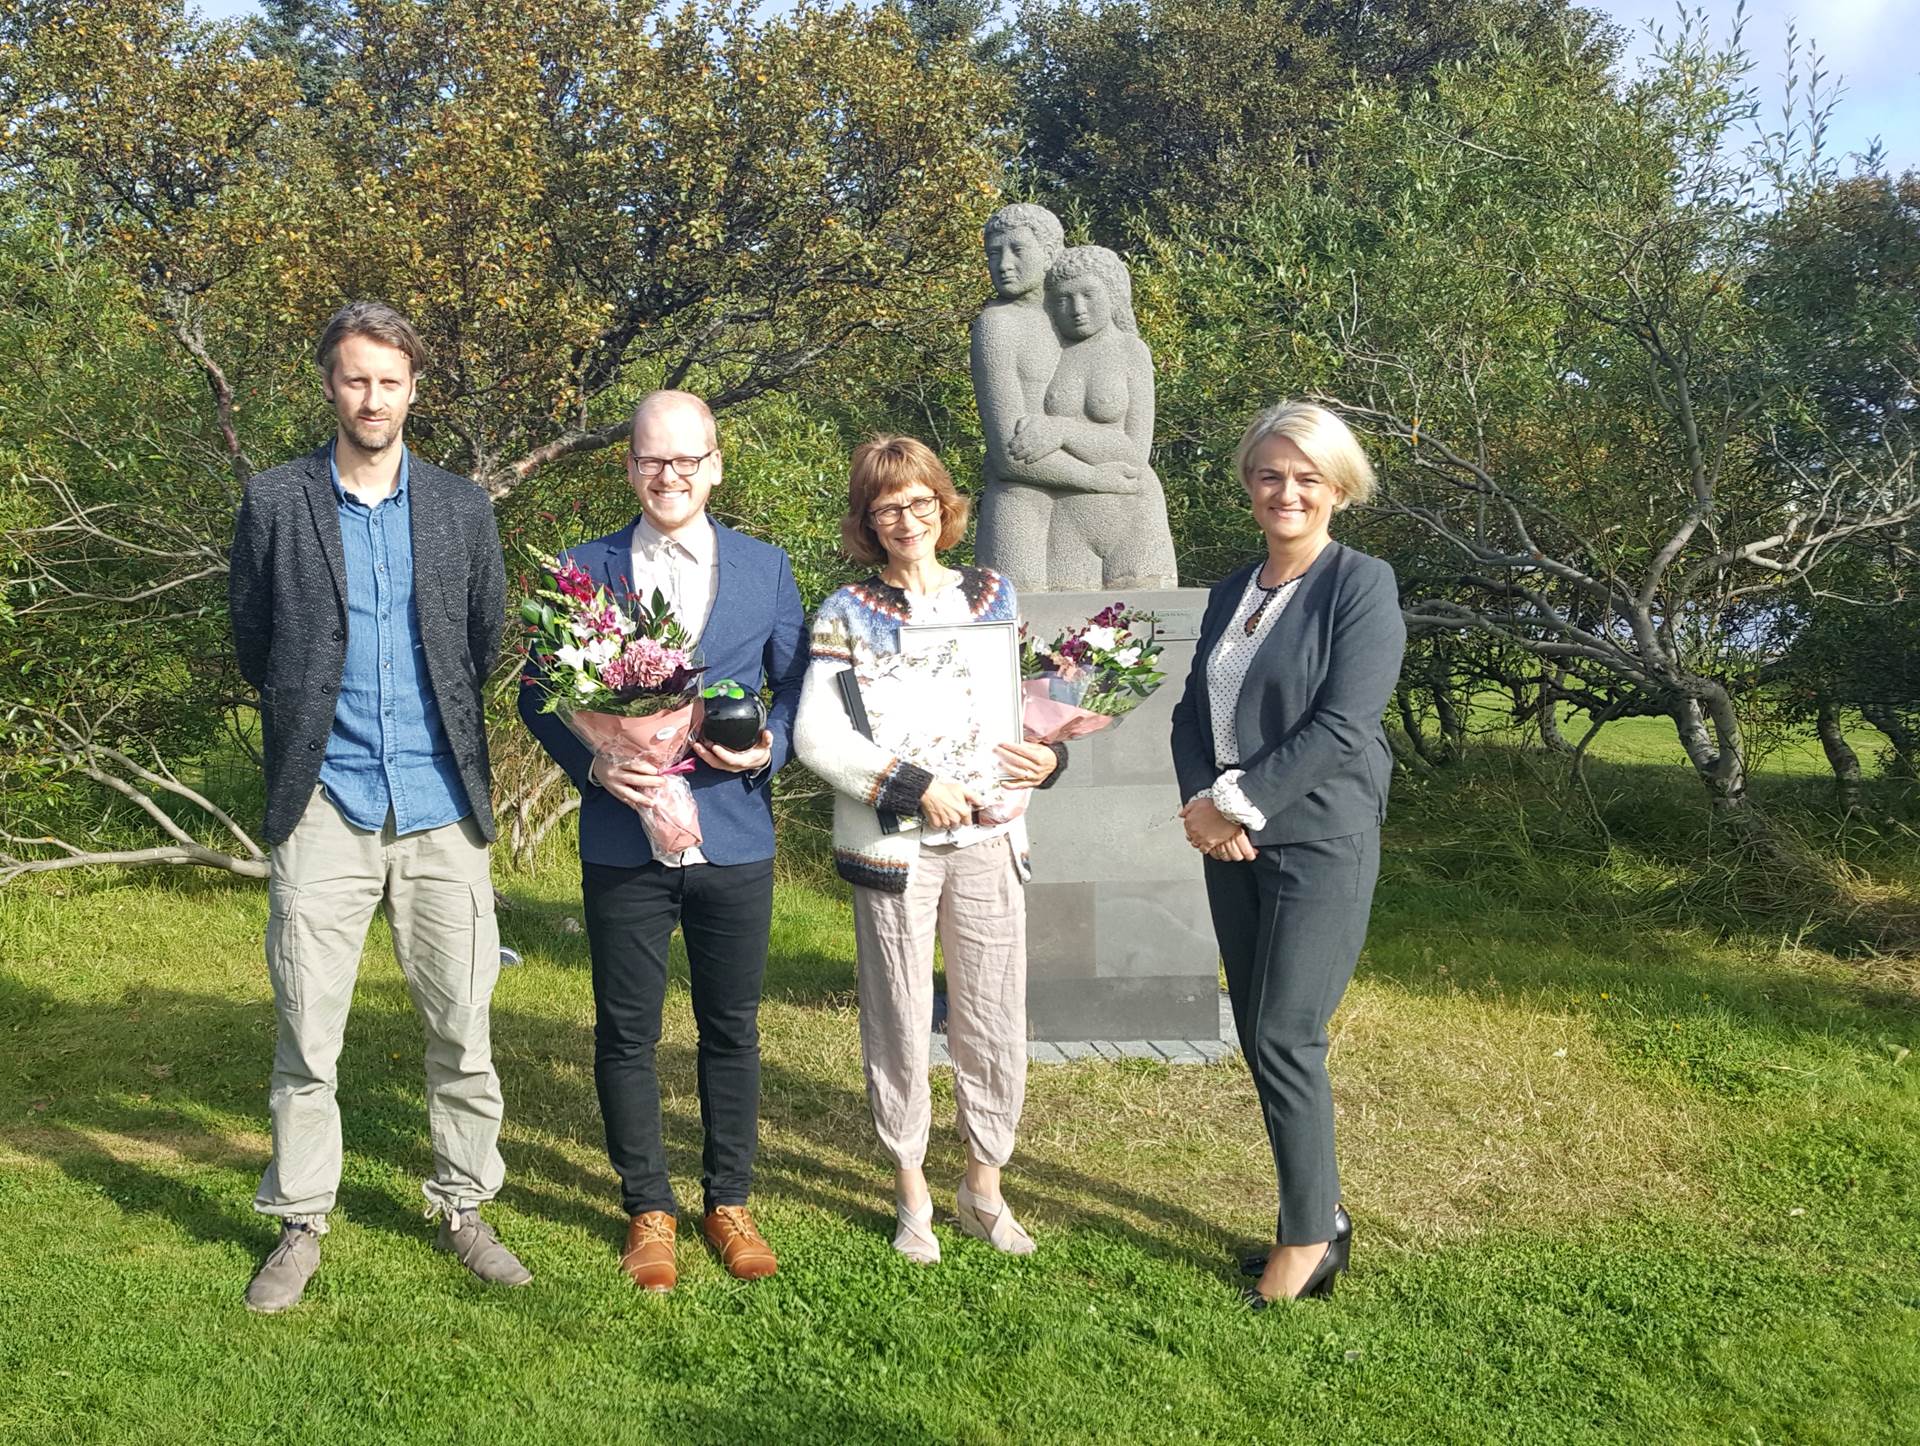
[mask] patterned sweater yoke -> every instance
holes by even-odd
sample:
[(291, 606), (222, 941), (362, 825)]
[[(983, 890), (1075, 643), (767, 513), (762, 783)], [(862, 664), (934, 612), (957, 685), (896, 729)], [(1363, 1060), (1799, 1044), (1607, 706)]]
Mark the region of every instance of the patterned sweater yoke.
[[(811, 658), (857, 665), (876, 656), (899, 651), (899, 629), (910, 618), (910, 604), (905, 592), (874, 577), (838, 589), (823, 602), (812, 625)], [(1010, 581), (991, 569), (962, 566), (960, 586), (973, 621), (1003, 621), (1015, 618), (1016, 597)]]

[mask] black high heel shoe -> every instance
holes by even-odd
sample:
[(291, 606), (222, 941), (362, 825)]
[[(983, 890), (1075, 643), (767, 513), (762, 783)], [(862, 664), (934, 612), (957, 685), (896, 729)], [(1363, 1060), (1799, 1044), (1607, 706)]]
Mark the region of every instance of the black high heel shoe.
[[(1256, 1278), (1263, 1275), (1271, 1248), (1243, 1255), (1238, 1265), (1242, 1275)], [(1351, 1240), (1352, 1222), (1343, 1205), (1336, 1205), (1333, 1244)]]
[[(1344, 1208), (1336, 1207), (1335, 1236), (1328, 1244), (1321, 1259), (1293, 1299), (1298, 1300), (1312, 1298), (1332, 1299), (1336, 1276), (1350, 1267), (1352, 1224)], [(1256, 1312), (1266, 1309), (1276, 1303), (1262, 1294), (1255, 1285), (1243, 1287), (1243, 1300), (1249, 1309)], [(1264, 1271), (1267, 1255), (1257, 1256), (1260, 1263), (1260, 1272)], [(1255, 1257), (1249, 1257), (1241, 1263), (1244, 1271)], [(1249, 1274), (1261, 1273), (1248, 1270)]]

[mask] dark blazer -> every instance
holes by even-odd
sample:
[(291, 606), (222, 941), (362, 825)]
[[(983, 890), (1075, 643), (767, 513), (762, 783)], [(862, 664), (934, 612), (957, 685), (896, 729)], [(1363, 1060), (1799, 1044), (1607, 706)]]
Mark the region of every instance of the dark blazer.
[[(770, 766), (750, 775), (717, 770), (696, 759), (688, 779), (697, 801), (706, 860), (719, 866), (755, 862), (774, 856), (774, 836), (770, 792), (772, 776), (789, 760), (794, 719), (808, 656), (804, 610), (785, 550), (714, 523), (719, 571), (716, 590), (699, 646), (708, 682), (730, 677), (747, 689), (772, 688), (767, 727), (773, 738)], [(555, 714), (542, 713), (538, 668), (530, 662), (519, 702), (520, 716), (548, 754), (564, 769), (582, 795), (578, 845), (584, 863), (637, 868), (653, 857), (637, 813), (588, 779), (592, 753)], [(618, 532), (572, 547), (561, 559), (576, 562), (616, 598), (631, 591), (632, 523)]]
[[(1399, 676), (1406, 635), (1395, 578), (1388, 563), (1333, 542), (1316, 559), (1252, 660), (1235, 712), (1243, 793), (1267, 818), (1267, 827), (1249, 835), (1255, 845), (1300, 843), (1352, 834), (1380, 826), (1385, 814), (1392, 758), (1381, 721)], [(1172, 746), (1182, 801), (1211, 786), (1218, 776), (1207, 682), (1207, 661), (1259, 561), (1240, 569), (1212, 588), (1185, 691), (1173, 714)]]
[[(230, 556), (229, 595), (231, 625), (241, 672), (260, 694), (267, 790), (264, 832), (269, 846), (283, 842), (297, 825), (318, 782), (345, 664), (346, 635), (345, 562), (326, 445), (305, 456), (254, 476), (245, 485)], [(415, 602), (427, 672), (474, 819), (488, 841), (495, 837), (481, 687), (497, 655), (505, 624), (505, 572), (493, 508), (484, 489), (415, 457), (409, 459)]]

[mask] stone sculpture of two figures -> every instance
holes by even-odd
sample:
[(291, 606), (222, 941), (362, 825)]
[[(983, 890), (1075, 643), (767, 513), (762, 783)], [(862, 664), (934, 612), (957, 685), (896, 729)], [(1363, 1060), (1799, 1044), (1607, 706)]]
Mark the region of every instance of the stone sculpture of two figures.
[(1176, 587), (1176, 566), (1163, 489), (1148, 460), (1154, 426), (1154, 381), (1151, 355), (1136, 331), (1128, 269), (1114, 252), (1098, 246), (1065, 247), (1061, 222), (1038, 204), (1014, 204), (997, 211), (984, 228), (985, 251), (996, 295), (975, 319), (970, 364), (987, 446), (976, 556), (1028, 591)]

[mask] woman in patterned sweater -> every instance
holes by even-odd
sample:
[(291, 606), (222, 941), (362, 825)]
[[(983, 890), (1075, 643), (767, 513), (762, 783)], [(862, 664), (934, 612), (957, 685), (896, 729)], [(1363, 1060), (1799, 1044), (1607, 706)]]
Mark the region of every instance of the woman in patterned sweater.
[[(984, 798), (956, 778), (939, 776), (854, 728), (837, 677), (850, 669), (866, 691), (900, 666), (900, 624), (1010, 620), (1017, 613), (1013, 586), (991, 569), (946, 568), (937, 555), (964, 535), (968, 505), (933, 452), (914, 439), (880, 436), (855, 450), (841, 540), (850, 557), (879, 565), (878, 575), (832, 593), (816, 614), (794, 741), (799, 759), (835, 789), (834, 839), (837, 870), (854, 886), (860, 1025), (868, 1093), (877, 1131), (896, 1166), (896, 1249), (920, 1264), (940, 1259), (924, 1165), (931, 1116), (928, 1080), (934, 939), (943, 946), (949, 992), (948, 1037), (954, 1072), (958, 1131), (967, 1149), (967, 1168), (956, 1192), (960, 1228), (1005, 1252), (1026, 1255), (1035, 1247), (1000, 1195), (1000, 1171), (1010, 1157), (1024, 1098), (1026, 1064), (1025, 829), (1023, 818), (995, 824), (975, 820)], [(1045, 787), (1056, 777), (1065, 751), (1023, 742), (998, 749), (1006, 787)], [(881, 737), (914, 737), (922, 727), (895, 712)], [(929, 737), (953, 720), (929, 716), (923, 723)], [(882, 815), (901, 821), (894, 832), (883, 826)]]

